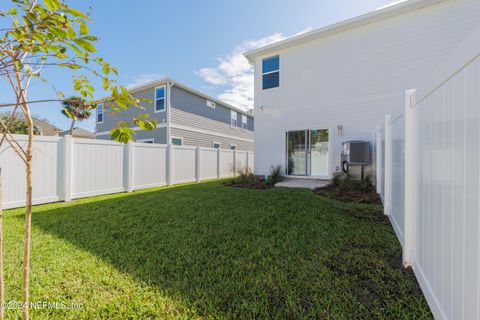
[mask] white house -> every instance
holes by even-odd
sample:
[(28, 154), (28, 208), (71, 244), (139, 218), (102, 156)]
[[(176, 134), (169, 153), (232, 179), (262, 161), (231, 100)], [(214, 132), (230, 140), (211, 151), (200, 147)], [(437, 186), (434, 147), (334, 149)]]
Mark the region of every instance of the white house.
[(412, 0), (323, 28), (293, 37), (246, 53), (246, 57), (255, 67), (255, 114), (256, 118), (255, 143), (255, 174), (268, 174), (272, 165), (281, 164), (289, 175), (328, 178), (340, 167), (342, 142), (350, 140), (363, 140), (372, 141), (372, 132), (388, 113), (394, 113), (404, 107), (405, 90), (415, 88), (421, 93), (422, 85), (458, 45), (480, 22), (480, 0)]

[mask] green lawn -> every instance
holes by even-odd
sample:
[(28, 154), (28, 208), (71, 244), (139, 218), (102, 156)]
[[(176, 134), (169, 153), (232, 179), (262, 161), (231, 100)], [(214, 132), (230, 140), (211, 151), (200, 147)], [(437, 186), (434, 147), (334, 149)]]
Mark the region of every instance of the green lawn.
[[(31, 300), (83, 304), (82, 310), (45, 308), (31, 311), (33, 319), (49, 318), (92, 319), (96, 318), (227, 319), (427, 319), (432, 316), (412, 274), (400, 267), (401, 248), (391, 227), (374, 206), (345, 204), (322, 198), (307, 190), (277, 188), (265, 191), (227, 188), (220, 181), (200, 184), (89, 198), (72, 202), (38, 206), (34, 208), (31, 284)], [(6, 251), (6, 300), (21, 300), (20, 290), (23, 218), (22, 210), (10, 210), (5, 213)], [(20, 311), (6, 310), (8, 318), (20, 317)]]

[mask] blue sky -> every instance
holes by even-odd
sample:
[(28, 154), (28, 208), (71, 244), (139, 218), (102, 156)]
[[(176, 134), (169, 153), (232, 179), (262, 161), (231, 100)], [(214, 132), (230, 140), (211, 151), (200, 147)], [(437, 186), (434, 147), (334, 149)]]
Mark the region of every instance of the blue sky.
[[(308, 30), (318, 28), (368, 12), (389, 4), (393, 0), (306, 0), (284, 1), (273, 0), (213, 1), (183, 0), (171, 1), (147, 0), (127, 1), (97, 0), (67, 1), (74, 7), (85, 10), (91, 7), (92, 22), (90, 28), (92, 33), (100, 38), (97, 47), (101, 56), (119, 69), (119, 83), (126, 85), (140, 84), (166, 75), (204, 92), (245, 108), (251, 107), (253, 94), (251, 69), (241, 55), (242, 51)], [(54, 88), (68, 95), (74, 93), (71, 89), (71, 72), (45, 72), (44, 76), (50, 81), (49, 85), (34, 83), (29, 94), (31, 100), (55, 97)], [(69, 126), (69, 120), (63, 117), (58, 104), (32, 106), (33, 113), (48, 119), (60, 128), (65, 129)], [(0, 103), (10, 102), (6, 84), (0, 81)], [(95, 126), (93, 117), (78, 125), (93, 131)], [(10, 1), (5, 1), (0, 7), (4, 8)]]

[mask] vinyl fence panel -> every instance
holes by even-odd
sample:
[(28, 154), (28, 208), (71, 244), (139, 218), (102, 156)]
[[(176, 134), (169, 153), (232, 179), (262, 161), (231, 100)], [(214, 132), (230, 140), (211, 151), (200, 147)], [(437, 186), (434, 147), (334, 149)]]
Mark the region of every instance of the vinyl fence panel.
[[(385, 203), (390, 205), (389, 218), (403, 247), (404, 263), (412, 267), (436, 319), (480, 319), (480, 142), (480, 55), (477, 55), (447, 77), (431, 91), (416, 101), (412, 90), (407, 91), (405, 114), (385, 123), (383, 131), (392, 135), (381, 133), (382, 156), (377, 166), (381, 179), (378, 192), (385, 195)], [(388, 173), (386, 168), (391, 168), (391, 178)], [(391, 156), (386, 152), (391, 148)], [(386, 191), (391, 185), (391, 193)]]
[[(33, 194), (33, 204), (58, 201), (60, 200), (61, 178), (61, 168), (62, 164), (59, 160), (59, 156), (62, 152), (62, 147), (59, 142), (61, 139), (57, 137), (34, 137), (33, 158), (33, 184), (32, 188)], [(25, 205), (25, 166), (23, 162), (6, 141), (0, 149), (0, 166), (2, 175), (3, 189), (3, 205), (6, 209)], [(20, 145), (26, 145), (27, 139), (26, 135), (15, 135), (15, 139), (20, 142)]]
[(133, 189), (135, 190), (154, 187), (163, 186), (167, 185), (167, 145), (143, 143), (134, 143), (133, 146), (134, 149), (133, 154)]
[(184, 183), (196, 181), (196, 147), (181, 146), (176, 146), (172, 148), (174, 165), (173, 166), (173, 183)]
[[(253, 153), (248, 152), (195, 147), (140, 143), (122, 144), (110, 141), (73, 138), (69, 136), (63, 137), (43, 137), (34, 137), (33, 168), (33, 203), (38, 204), (59, 201), (69, 201), (73, 199), (97, 195), (136, 190), (166, 185), (229, 177), (234, 175), (234, 157), (237, 152), (238, 165), (246, 165), (247, 159), (250, 167), (253, 167)], [(5, 209), (25, 206), (25, 165), (6, 142), (0, 149), (0, 166), (2, 170), (3, 188), (3, 205)], [(16, 139), (22, 144), (26, 143), (27, 135), (15, 135)]]
[(479, 319), (480, 263), (480, 239), (479, 198), (480, 120), (479, 116), (480, 96), (480, 60), (479, 58), (458, 73), (416, 106), (419, 122), (418, 139), (419, 143), (417, 163), (418, 170), (417, 237), (418, 248), (416, 265), (421, 283), (430, 288), (432, 298), (436, 300), (439, 314), (446, 319)]
[(251, 172), (254, 172), (254, 153), (250, 152), (248, 152), (248, 165), (249, 167)]
[(208, 180), (218, 178), (218, 173), (217, 169), (218, 163), (218, 149), (210, 148), (200, 148), (200, 180)]
[(391, 127), (392, 135), (392, 139), (391, 143), (392, 147), (392, 185), (391, 183), (393, 197), (392, 195), (390, 219), (400, 241), (403, 246), (404, 230), (404, 226), (405, 198), (404, 194), (405, 188), (405, 156), (404, 152), (405, 142), (404, 138), (405, 134), (405, 119), (403, 115), (401, 115), (392, 120)]
[(220, 174), (222, 178), (231, 177), (235, 176), (234, 175), (234, 151), (232, 150), (221, 150), (220, 154), (221, 162), (221, 167)]
[(72, 198), (77, 198), (86, 197), (94, 195), (114, 193), (124, 191), (124, 145), (109, 141), (85, 139), (73, 139), (72, 168)]
[(246, 151), (237, 151), (236, 154), (235, 167), (237, 172), (240, 170), (244, 170), (247, 166), (248, 159), (247, 157), (248, 155)]

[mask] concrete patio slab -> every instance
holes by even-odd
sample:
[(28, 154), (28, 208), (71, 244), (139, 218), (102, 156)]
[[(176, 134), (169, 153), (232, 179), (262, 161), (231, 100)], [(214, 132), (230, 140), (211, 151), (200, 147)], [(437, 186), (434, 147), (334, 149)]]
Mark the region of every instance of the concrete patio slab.
[(300, 188), (305, 188), (314, 190), (314, 189), (326, 186), (330, 183), (329, 182), (328, 180), (307, 179), (297, 178), (285, 178), (283, 181), (279, 182), (274, 186), (279, 187)]

